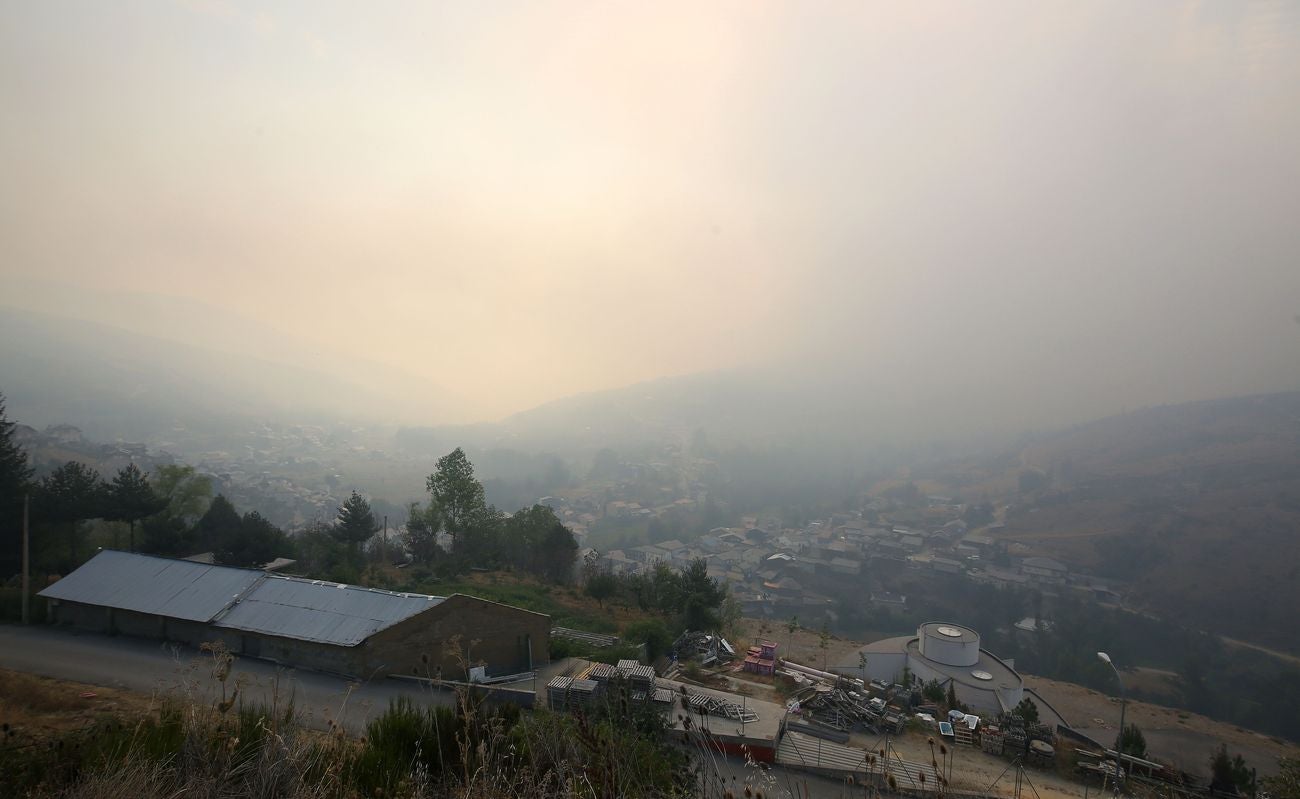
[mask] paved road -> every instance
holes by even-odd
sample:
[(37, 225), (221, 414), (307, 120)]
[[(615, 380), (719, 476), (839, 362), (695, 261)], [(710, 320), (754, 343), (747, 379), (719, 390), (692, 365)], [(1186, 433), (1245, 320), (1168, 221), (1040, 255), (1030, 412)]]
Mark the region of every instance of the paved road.
[[(0, 624), (0, 668), (151, 694), (176, 692), (210, 701), (220, 697), (222, 686), (213, 675), (213, 655), (178, 645), (124, 637), (114, 637), (39, 626), (28, 627)], [(324, 729), (330, 719), (343, 724), (346, 730), (359, 734), (368, 719), (383, 711), (394, 698), (404, 696), (419, 704), (451, 704), (454, 697), (448, 692), (423, 689), (415, 682), (383, 679), (355, 682), (324, 674), (282, 668), (268, 662), (252, 659), (236, 659), (226, 683), (227, 692), (239, 684), (243, 700), (271, 705), (277, 695), (281, 706), (290, 698), (310, 725)]]

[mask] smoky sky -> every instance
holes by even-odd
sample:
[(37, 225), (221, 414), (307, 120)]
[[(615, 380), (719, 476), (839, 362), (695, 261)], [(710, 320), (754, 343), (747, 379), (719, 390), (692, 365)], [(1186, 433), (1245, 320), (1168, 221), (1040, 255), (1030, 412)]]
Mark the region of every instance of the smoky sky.
[[(1, 304), (86, 316), (230, 349), (284, 336), (341, 364), (360, 357), (447, 388), (457, 419), (491, 419), (555, 397), (673, 374), (752, 365), (917, 407), (959, 395), (980, 411), (1039, 422), (1069, 421), (1145, 404), (1300, 387), (1300, 8), (1291, 3), (376, 3), (127, 2), (33, 3), (9, 7), (0, 31), (0, 269), (10, 287)], [(150, 307), (207, 308), (237, 323), (222, 333), (141, 312)]]

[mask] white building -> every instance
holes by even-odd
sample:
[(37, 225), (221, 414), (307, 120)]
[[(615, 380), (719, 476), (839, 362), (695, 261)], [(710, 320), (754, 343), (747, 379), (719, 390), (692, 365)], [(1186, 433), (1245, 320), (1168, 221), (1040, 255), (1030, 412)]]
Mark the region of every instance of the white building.
[[(865, 658), (867, 679), (895, 682), (901, 681), (905, 667), (914, 678), (923, 682), (937, 681), (945, 690), (952, 684), (957, 699), (976, 712), (990, 714), (1011, 710), (1023, 699), (1024, 681), (1011, 665), (980, 647), (980, 635), (973, 630), (956, 624), (929, 622), (920, 626), (915, 637), (902, 637), (886, 639), (869, 644), (859, 651)], [(848, 676), (861, 676), (862, 668), (844, 665), (835, 670)]]

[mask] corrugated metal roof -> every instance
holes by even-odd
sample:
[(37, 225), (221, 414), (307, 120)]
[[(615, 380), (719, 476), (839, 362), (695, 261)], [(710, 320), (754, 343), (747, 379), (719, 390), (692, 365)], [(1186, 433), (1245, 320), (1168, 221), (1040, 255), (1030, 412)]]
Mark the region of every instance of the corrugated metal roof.
[(441, 602), (443, 598), (417, 594), (403, 594), (326, 582), (264, 574), (262, 581), (215, 622), (216, 626), (336, 645), (354, 646), (379, 631), (408, 618)]
[(48, 598), (91, 604), (205, 623), (215, 617), (239, 595), (263, 578), (261, 572), (110, 550), (104, 550), (81, 567), (38, 593)]

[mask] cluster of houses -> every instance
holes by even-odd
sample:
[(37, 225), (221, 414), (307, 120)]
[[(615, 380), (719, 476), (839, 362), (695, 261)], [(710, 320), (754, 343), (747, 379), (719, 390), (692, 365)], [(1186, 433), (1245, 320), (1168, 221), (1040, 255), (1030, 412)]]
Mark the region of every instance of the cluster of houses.
[[(831, 600), (817, 590), (829, 582), (852, 584), (863, 579), (869, 570), (913, 569), (1007, 587), (1034, 587), (1050, 595), (1069, 591), (1099, 601), (1118, 602), (1118, 595), (1095, 577), (1074, 572), (1053, 558), (1008, 555), (1008, 549), (984, 531), (972, 532), (961, 519), (948, 521), (927, 531), (840, 515), (808, 524), (798, 529), (781, 528), (775, 523), (748, 519), (742, 528), (715, 528), (691, 543), (672, 540), (601, 553), (586, 550), (601, 568), (615, 574), (641, 574), (661, 563), (679, 569), (700, 558), (706, 562), (710, 576), (729, 583), (747, 615), (780, 616), (802, 613), (812, 615), (829, 607)], [(868, 595), (872, 604), (905, 608), (906, 596), (876, 590)]]

